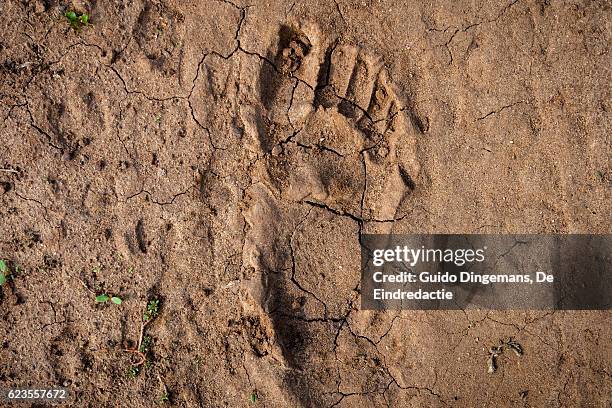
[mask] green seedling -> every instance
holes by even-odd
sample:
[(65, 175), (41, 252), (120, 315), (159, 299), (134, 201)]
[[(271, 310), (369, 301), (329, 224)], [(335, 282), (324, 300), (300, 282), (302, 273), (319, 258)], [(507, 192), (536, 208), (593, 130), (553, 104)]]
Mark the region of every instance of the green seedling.
[(132, 378), (136, 378), (138, 375), (140, 371), (140, 368), (137, 366), (131, 366), (127, 371), (127, 377)]
[(4, 260), (0, 260), (0, 286), (6, 283), (8, 274), (8, 267), (5, 261)]
[(152, 299), (148, 301), (145, 312), (143, 314), (143, 322), (141, 323), (140, 336), (137, 346), (134, 348), (124, 349), (124, 351), (137, 354), (139, 358), (138, 362), (134, 363), (132, 367), (139, 367), (144, 365), (145, 369), (151, 365), (150, 356), (151, 358), (151, 353), (150, 349), (153, 344), (153, 337), (144, 334), (146, 327), (153, 319), (159, 315), (159, 310), (160, 304), (158, 299)]
[(254, 404), (255, 403), (257, 402), (258, 397), (256, 392), (252, 392), (249, 397), (249, 401)]
[(72, 11), (67, 11), (65, 14), (66, 17), (72, 25), (78, 23), (78, 17), (76, 12)]
[(170, 401), (170, 398), (168, 393), (163, 393), (160, 398), (159, 401), (161, 403), (166, 403)]
[(149, 301), (147, 305), (146, 310), (143, 315), (143, 322), (147, 322), (159, 315), (159, 300), (157, 299), (153, 299)]
[(65, 12), (65, 16), (73, 29), (77, 30), (84, 26), (90, 25), (90, 18), (87, 13), (83, 13), (79, 14), (72, 10)]
[(146, 353), (149, 351), (153, 344), (153, 338), (148, 335), (144, 335), (143, 338), (139, 351), (142, 353)]
[(599, 170), (597, 170), (596, 173), (599, 180), (599, 181), (604, 182), (606, 177), (605, 173), (603, 171)]
[(114, 304), (118, 305), (122, 304), (122, 300), (120, 297), (116, 296), (110, 296), (106, 294), (104, 294), (96, 296), (95, 301), (98, 303), (105, 303), (110, 300)]

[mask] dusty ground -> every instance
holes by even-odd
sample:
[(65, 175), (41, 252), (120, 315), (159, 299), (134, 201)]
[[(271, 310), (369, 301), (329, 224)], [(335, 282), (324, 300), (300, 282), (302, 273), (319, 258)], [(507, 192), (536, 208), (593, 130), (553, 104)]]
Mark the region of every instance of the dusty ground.
[[(422, 2), (360, 0), (310, 1), (253, 0), (56, 2), (7, 0), (0, 3), (0, 222), (0, 258), (8, 261), (12, 279), (0, 288), (0, 386), (63, 385), (72, 390), (74, 407), (237, 406), (610, 407), (612, 403), (612, 352), (610, 312), (365, 312), (359, 310), (359, 234), (366, 232), (429, 233), (610, 233), (610, 79), (611, 3), (607, 1), (448, 1)], [(140, 356), (123, 350), (137, 347), (147, 301), (160, 300), (159, 314), (146, 325), (147, 362), (129, 375)], [(487, 374), (488, 348), (511, 336), (524, 347), (525, 355), (502, 354), (497, 372)], [(74, 30), (63, 15), (68, 9), (90, 14), (92, 25)], [(94, 296), (105, 293), (121, 296), (123, 304), (96, 304)]]

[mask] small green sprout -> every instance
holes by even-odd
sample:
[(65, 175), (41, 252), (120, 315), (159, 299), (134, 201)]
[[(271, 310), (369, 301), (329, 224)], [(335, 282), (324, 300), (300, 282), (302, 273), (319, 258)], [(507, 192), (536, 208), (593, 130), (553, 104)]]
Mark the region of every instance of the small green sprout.
[(127, 376), (132, 379), (137, 377), (140, 371), (139, 367), (137, 366), (131, 366), (127, 371)]
[(90, 24), (90, 16), (86, 13), (79, 14), (71, 9), (70, 11), (65, 12), (65, 16), (74, 30), (79, 30), (82, 26), (86, 26)]
[(75, 11), (67, 11), (65, 15), (71, 24), (76, 24), (78, 21), (78, 17)]
[(159, 300), (157, 299), (151, 299), (148, 303), (146, 309), (146, 310), (143, 316), (143, 321), (147, 322), (152, 319), (159, 315)]
[(256, 392), (252, 392), (249, 397), (249, 401), (254, 404), (255, 403), (257, 402), (258, 398), (257, 394)]
[(142, 353), (146, 353), (149, 351), (153, 344), (153, 339), (151, 336), (147, 335), (146, 334), (143, 338), (139, 351)]
[(4, 284), (6, 282), (7, 278), (8, 267), (5, 261), (4, 260), (0, 260), (0, 286)]
[(120, 297), (116, 296), (110, 296), (106, 294), (102, 294), (95, 297), (95, 301), (98, 303), (105, 303), (110, 300), (111, 300), (111, 302), (117, 305), (121, 305), (122, 304), (122, 300)]
[(161, 403), (166, 403), (170, 401), (170, 398), (168, 393), (163, 393), (160, 398), (159, 401)]
[(605, 173), (601, 170), (597, 170), (596, 173), (599, 180), (599, 181), (604, 182), (606, 178), (606, 177)]

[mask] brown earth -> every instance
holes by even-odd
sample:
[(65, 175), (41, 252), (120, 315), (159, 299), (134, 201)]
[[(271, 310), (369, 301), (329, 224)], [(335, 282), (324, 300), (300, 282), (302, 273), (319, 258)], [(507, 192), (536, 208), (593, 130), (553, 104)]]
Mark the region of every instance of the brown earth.
[[(612, 403), (612, 355), (610, 313), (533, 311), (369, 312), (359, 310), (359, 235), (366, 232), (423, 233), (610, 233), (610, 77), (611, 1), (407, 1), (363, 0), (307, 1), (253, 0), (57, 2), (8, 0), (0, 3), (0, 221), (0, 259), (7, 260), (12, 276), (0, 289), (0, 387), (65, 386), (72, 391), (74, 407), (232, 406), (555, 407), (610, 407)], [(140, 356), (123, 350), (137, 348), (147, 301), (160, 300), (159, 314), (146, 324), (147, 362), (129, 375)], [(511, 336), (524, 347), (524, 356), (500, 355), (496, 373), (487, 373), (488, 348)], [(70, 9), (90, 15), (91, 25), (73, 28), (63, 14)], [(95, 304), (96, 294), (120, 295), (123, 304)]]

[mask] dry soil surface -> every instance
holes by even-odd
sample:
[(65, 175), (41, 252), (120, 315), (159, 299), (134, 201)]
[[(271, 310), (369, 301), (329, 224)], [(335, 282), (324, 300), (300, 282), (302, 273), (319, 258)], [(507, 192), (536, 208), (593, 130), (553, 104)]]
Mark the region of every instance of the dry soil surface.
[[(297, 0), (109, 1), (74, 2), (5, 0), (0, 5), (0, 258), (8, 262), (10, 280), (0, 288), (0, 386), (66, 386), (76, 407), (226, 407), (256, 406), (279, 407), (610, 407), (612, 399), (611, 312), (495, 311), (361, 311), (359, 304), (359, 238), (362, 233), (610, 233), (611, 1), (502, 0), (498, 1)], [(511, 337), (523, 347), (524, 355), (501, 354), (495, 373), (487, 373), (488, 349)], [(66, 11), (89, 14), (91, 24), (70, 26)], [(156, 298), (160, 307), (143, 326), (147, 303)], [(101, 293), (119, 296), (123, 304), (94, 302)]]

